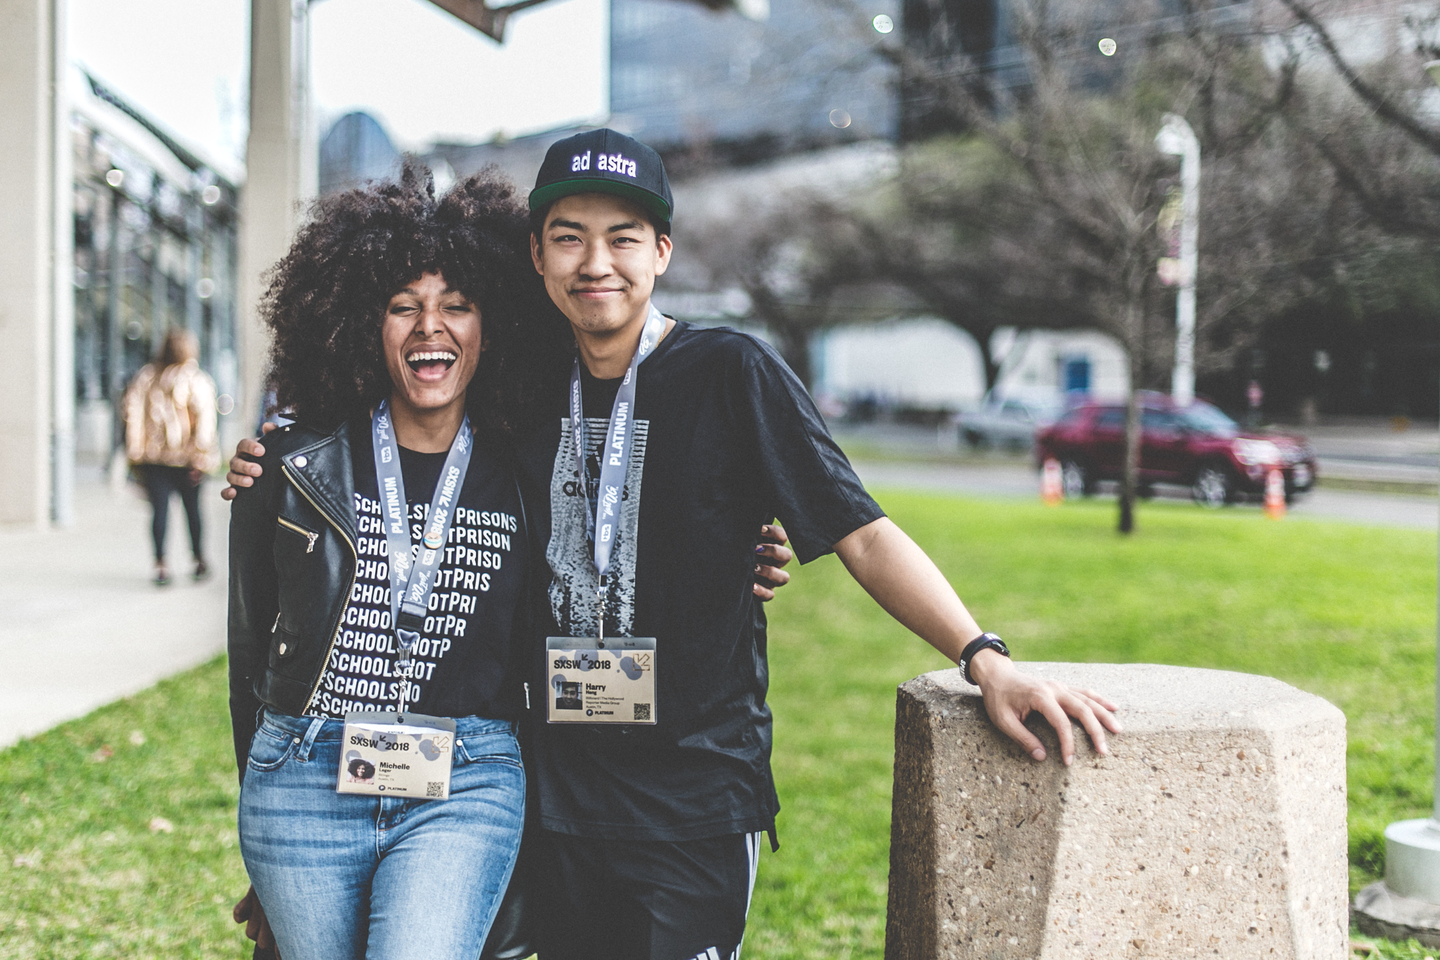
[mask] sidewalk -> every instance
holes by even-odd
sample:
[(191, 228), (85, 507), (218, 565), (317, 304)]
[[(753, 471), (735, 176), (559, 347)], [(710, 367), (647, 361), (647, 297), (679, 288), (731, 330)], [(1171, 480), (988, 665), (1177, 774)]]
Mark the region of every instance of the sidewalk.
[(224, 651), (229, 507), (218, 498), (221, 483), (207, 480), (201, 495), (206, 550), (213, 573), (207, 582), (191, 582), (187, 528), (179, 502), (172, 500), (168, 552), (175, 580), (165, 589), (150, 584), (149, 507), (131, 484), (117, 490), (103, 484), (95, 468), (85, 468), (77, 480), (74, 527), (62, 531), (0, 530), (0, 608), (6, 611), (0, 635), (0, 748), (138, 691)]

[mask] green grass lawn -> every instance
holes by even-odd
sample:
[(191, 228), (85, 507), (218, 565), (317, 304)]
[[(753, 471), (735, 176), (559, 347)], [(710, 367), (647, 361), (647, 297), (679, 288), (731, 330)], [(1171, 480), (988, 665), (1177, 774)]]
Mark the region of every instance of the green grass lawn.
[[(1006, 637), (1020, 659), (1138, 661), (1225, 668), (1276, 676), (1339, 704), (1349, 719), (1350, 845), (1354, 888), (1380, 871), (1385, 823), (1428, 813), (1432, 767), (1437, 537), (1430, 533), (1302, 521), (1268, 522), (1254, 508), (1206, 512), (1179, 502), (1143, 505), (1137, 534), (1127, 539), (1114, 534), (1114, 502), (1068, 504), (1061, 508), (890, 493), (879, 498), (889, 512), (945, 569), (982, 624)], [(245, 883), (233, 836), (234, 787), (221, 663), (214, 663), (0, 754), (0, 893), (0, 957), (248, 957), (227, 912)], [(765, 958), (878, 958), (882, 956), (895, 684), (946, 663), (890, 621), (829, 557), (803, 569), (770, 610), (772, 683), (783, 850), (762, 861), (746, 955)], [(1384, 946), (1384, 957), (1421, 957), (1420, 951)], [(157, 815), (173, 824), (173, 832), (149, 828)]]
[[(890, 493), (880, 498), (887, 510), (945, 570), (983, 626), (1005, 635), (1018, 658), (1036, 660), (1147, 662), (1222, 668), (1276, 676), (1337, 703), (1348, 715), (1352, 889), (1382, 871), (1383, 826), (1394, 819), (1428, 814), (1433, 761), (1436, 576), (1436, 538), (1433, 534), (1330, 523), (1266, 521), (1255, 508), (1206, 512), (1187, 504), (1156, 503), (1142, 507), (1137, 534), (1125, 539), (1114, 533), (1114, 501), (1068, 504), (1060, 509)], [(786, 597), (771, 606), (772, 703), (776, 716), (776, 767), (782, 803), (782, 852), (762, 865), (750, 940), (764, 957), (879, 957), (882, 952), (895, 684), (947, 664), (891, 621), (850, 581), (837, 560), (829, 558), (806, 567)]]
[(0, 753), (0, 917), (0, 959), (55, 960), (78, 958), (248, 958), (228, 911), (247, 885), (235, 833), (235, 807), (238, 795), (229, 725), (224, 662), (219, 659)]

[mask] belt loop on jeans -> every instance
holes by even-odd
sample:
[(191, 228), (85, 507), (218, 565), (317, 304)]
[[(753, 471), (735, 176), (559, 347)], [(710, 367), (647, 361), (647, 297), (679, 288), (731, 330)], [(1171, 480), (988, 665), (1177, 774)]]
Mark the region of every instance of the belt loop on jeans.
[(296, 758), (303, 762), (308, 760), (313, 745), (325, 723), (324, 718), (317, 717), (311, 719), (308, 729), (297, 751)]

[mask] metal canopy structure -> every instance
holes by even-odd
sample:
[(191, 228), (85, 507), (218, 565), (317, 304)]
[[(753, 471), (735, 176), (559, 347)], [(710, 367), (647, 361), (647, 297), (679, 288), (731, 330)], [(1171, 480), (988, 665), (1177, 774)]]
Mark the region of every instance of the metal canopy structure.
[(544, 2), (546, 0), (521, 0), (498, 7), (490, 7), (482, 0), (431, 0), (432, 3), (498, 43), (504, 43), (504, 32), (510, 17), (516, 13)]
[[(509, 19), (514, 14), (544, 2), (546, 0), (520, 0), (497, 7), (487, 6), (485, 0), (430, 0), (434, 4), (498, 43), (504, 43), (504, 32)], [(735, 8), (744, 15), (753, 17), (754, 4), (721, 0), (679, 0), (697, 4), (716, 11)]]

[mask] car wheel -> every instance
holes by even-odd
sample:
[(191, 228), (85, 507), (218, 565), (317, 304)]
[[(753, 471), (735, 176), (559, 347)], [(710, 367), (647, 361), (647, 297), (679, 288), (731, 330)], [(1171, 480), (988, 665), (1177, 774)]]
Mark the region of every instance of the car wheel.
[(1090, 495), (1093, 491), (1092, 484), (1083, 465), (1073, 460), (1065, 460), (1061, 466), (1061, 478), (1063, 495), (1065, 499), (1073, 499)]
[(1230, 501), (1231, 493), (1231, 481), (1224, 469), (1212, 465), (1201, 467), (1192, 485), (1192, 497), (1196, 503), (1209, 508), (1220, 508)]
[(965, 429), (963, 432), (963, 437), (965, 441), (971, 449), (978, 450), (986, 446), (986, 437), (982, 432), (972, 429)]

